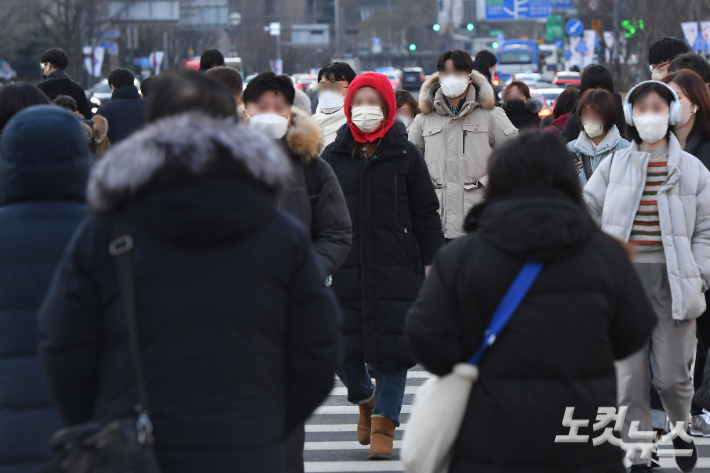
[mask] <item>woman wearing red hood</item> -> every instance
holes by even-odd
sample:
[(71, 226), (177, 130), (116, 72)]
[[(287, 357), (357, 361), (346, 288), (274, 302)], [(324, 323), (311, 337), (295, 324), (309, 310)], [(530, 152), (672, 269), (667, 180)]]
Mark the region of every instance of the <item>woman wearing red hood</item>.
[[(324, 150), (323, 157), (335, 171), (345, 196), (353, 227), (351, 253), (333, 276), (333, 286), (345, 314), (343, 330), (346, 346), (346, 359), (339, 376), (348, 390), (348, 401), (361, 407), (357, 431), (358, 441), (364, 445), (370, 444), (369, 459), (391, 459), (394, 433), (403, 401), (407, 369), (415, 363), (403, 337), (405, 315), (418, 293), (424, 271), (431, 264), (434, 254), (445, 243), (438, 211), (439, 203), (423, 157), (416, 146), (408, 141), (405, 124), (395, 120), (396, 104), (394, 91), (386, 75), (365, 72), (350, 83), (344, 106), (348, 125), (341, 128), (335, 141)], [(377, 385), (375, 389), (365, 363), (372, 364)]]

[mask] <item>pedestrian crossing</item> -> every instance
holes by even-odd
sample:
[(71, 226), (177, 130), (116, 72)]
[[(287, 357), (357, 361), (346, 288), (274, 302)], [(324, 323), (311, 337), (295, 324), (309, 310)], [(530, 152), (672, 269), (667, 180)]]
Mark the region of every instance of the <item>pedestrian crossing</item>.
[[(306, 424), (306, 440), (304, 448), (304, 468), (307, 473), (403, 472), (402, 464), (399, 458), (402, 436), (407, 427), (412, 401), (419, 387), (432, 375), (418, 366), (411, 369), (408, 373), (403, 407), (400, 416), (401, 425), (396, 429), (393, 456), (391, 461), (369, 461), (367, 457), (369, 446), (362, 446), (357, 442), (356, 429), (360, 410), (347, 402), (347, 390), (337, 378), (331, 393), (324, 403), (317, 409)], [(694, 440), (698, 448), (699, 458), (695, 472), (710, 472), (710, 438), (696, 438)], [(662, 469), (654, 469), (654, 473), (669, 473), (678, 471), (673, 458), (661, 458)], [(661, 445), (661, 448), (673, 448), (669, 445)]]

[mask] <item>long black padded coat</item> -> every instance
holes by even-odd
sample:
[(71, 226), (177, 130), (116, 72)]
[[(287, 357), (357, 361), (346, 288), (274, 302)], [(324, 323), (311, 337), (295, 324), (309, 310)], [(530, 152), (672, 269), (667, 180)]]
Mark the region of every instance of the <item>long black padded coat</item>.
[(423, 157), (415, 145), (408, 141), (405, 125), (397, 121), (382, 139), (372, 156), (365, 162), (358, 151), (353, 155), (353, 137), (348, 124), (341, 128), (335, 141), (324, 150), (323, 157), (334, 170), (344, 194), (352, 223), (352, 243), (350, 253), (333, 277), (333, 286), (344, 313), (343, 333), (345, 337), (346, 361), (365, 361), (371, 363), (391, 362), (397, 364), (412, 364), (412, 358), (404, 340), (404, 317), (409, 307), (418, 295), (424, 265), (430, 265), (436, 252), (445, 243), (438, 211), (439, 204)]
[(73, 115), (58, 107), (46, 105), (27, 108), (15, 115), (5, 128), (0, 149), (0, 229), (0, 371), (0, 473), (36, 473), (42, 470), (50, 460), (49, 439), (53, 432), (63, 426), (45, 382), (37, 353), (38, 337), (37, 312), (48, 289), (55, 269), (72, 235), (86, 213), (84, 202), (90, 163), (89, 149), (84, 130)]
[[(419, 297), (407, 318), (407, 338), (418, 361), (436, 375), (448, 375), (456, 363), (467, 361), (480, 346), (493, 313), (525, 261), (539, 261), (546, 264), (516, 312), (480, 361), (479, 380), (473, 387), (454, 451), (449, 473), (532, 473), (558, 471), (584, 473), (624, 473), (621, 449), (608, 443), (593, 447), (590, 439), (603, 433), (592, 429), (599, 407), (616, 407), (616, 383), (614, 362), (640, 350), (656, 323), (656, 317), (623, 246), (598, 230), (579, 205), (555, 190), (528, 192), (503, 200), (492, 201), (473, 208), (467, 220), (468, 235), (441, 249)], [(588, 427), (579, 428), (579, 434), (591, 436), (586, 443), (555, 443), (556, 435), (568, 435), (570, 430), (561, 423), (567, 406), (575, 408), (573, 418), (591, 420)]]
[(249, 129), (197, 115), (183, 115), (162, 121), (132, 135), (104, 157), (92, 172), (87, 198), (92, 214), (82, 223), (58, 268), (55, 279), (40, 312), (41, 355), (47, 379), (64, 421), (72, 425), (93, 420), (104, 422), (132, 414), (137, 398), (133, 360), (129, 349), (126, 323), (113, 257), (107, 252), (112, 236), (112, 214), (122, 210), (127, 216), (135, 245), (131, 255), (135, 273), (138, 334), (158, 458), (162, 471), (174, 473), (286, 472), (285, 440), (329, 394), (342, 352), (339, 310), (305, 228), (293, 217), (277, 209), (275, 194), (284, 189), (291, 174), (290, 165), (272, 140)]

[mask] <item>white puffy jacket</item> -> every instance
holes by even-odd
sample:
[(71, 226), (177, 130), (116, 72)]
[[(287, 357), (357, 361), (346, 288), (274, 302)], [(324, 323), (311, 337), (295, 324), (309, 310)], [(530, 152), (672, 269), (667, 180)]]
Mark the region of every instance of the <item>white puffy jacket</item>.
[[(677, 320), (697, 319), (705, 310), (706, 306), (704, 295), (710, 284), (710, 173), (698, 159), (683, 151), (675, 135), (671, 134), (669, 142), (668, 176), (658, 192), (657, 198), (662, 238), (672, 298), (672, 317)], [(606, 233), (624, 242), (628, 242), (645, 183), (649, 154), (639, 150), (638, 144), (632, 143), (630, 147), (616, 152), (609, 158), (602, 161), (583, 190), (584, 198), (594, 219)]]

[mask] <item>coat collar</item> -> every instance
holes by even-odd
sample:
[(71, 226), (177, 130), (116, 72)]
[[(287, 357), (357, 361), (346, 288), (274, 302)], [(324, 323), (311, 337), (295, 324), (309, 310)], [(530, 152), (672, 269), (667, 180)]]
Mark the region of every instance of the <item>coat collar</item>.
[(622, 139), (617, 127), (614, 124), (607, 134), (595, 149), (591, 138), (582, 130), (575, 144), (575, 150), (579, 151), (579, 152), (588, 156), (594, 156), (606, 153), (614, 149)]
[[(470, 87), (459, 112), (456, 116), (459, 117), (466, 115), (478, 107), (488, 110), (492, 109), (495, 105), (495, 95), (492, 87), (486, 78), (477, 71), (472, 71), (472, 87)], [(419, 97), (419, 105), (423, 114), (427, 115), (435, 111), (441, 115), (453, 116), (445, 100), (445, 97), (439, 84), (439, 73), (437, 72), (424, 82), (421, 89)]]
[(291, 123), (285, 137), (286, 144), (289, 152), (299, 158), (304, 165), (308, 164), (319, 157), (321, 148), (323, 141), (323, 134), (317, 122), (310, 116), (303, 111), (296, 107), (292, 107)]
[[(681, 172), (680, 168), (683, 157), (683, 152), (680, 143), (674, 134), (670, 132), (669, 144), (668, 171), (668, 176), (661, 189), (662, 191), (671, 187), (677, 183), (681, 176)], [(645, 171), (650, 157), (649, 153), (641, 151), (639, 144), (633, 141), (629, 148), (629, 156), (641, 171)]]

